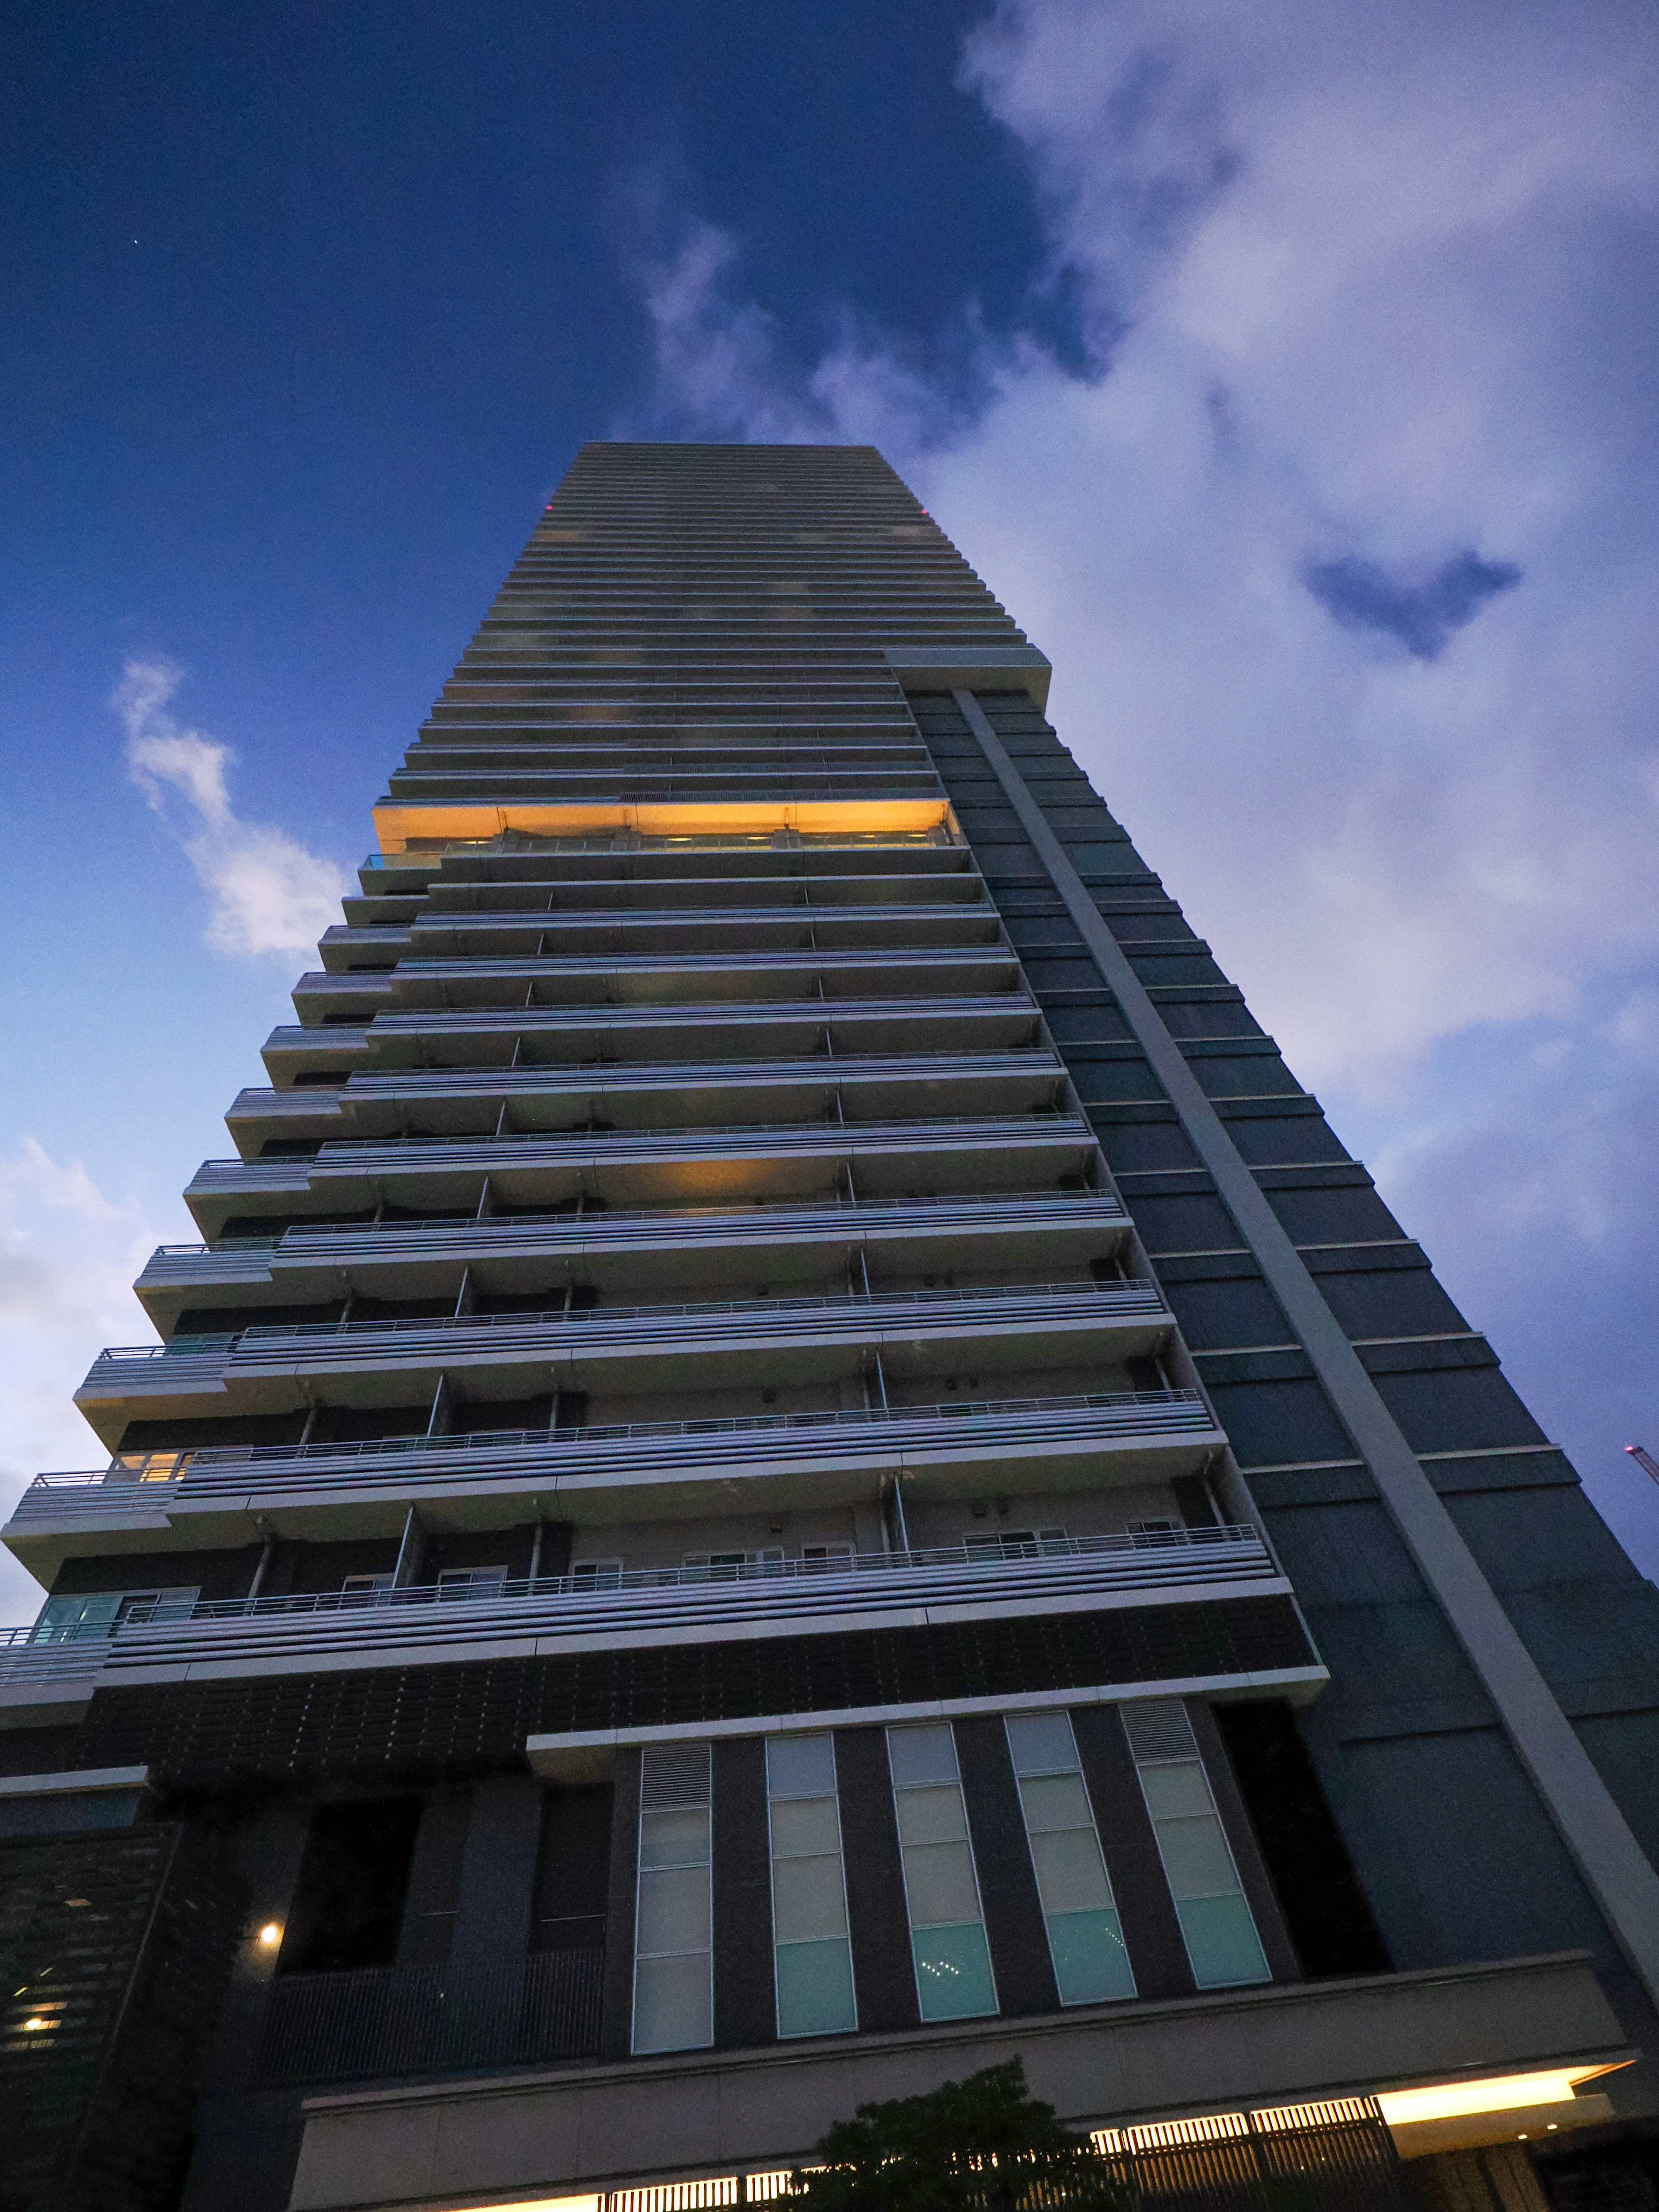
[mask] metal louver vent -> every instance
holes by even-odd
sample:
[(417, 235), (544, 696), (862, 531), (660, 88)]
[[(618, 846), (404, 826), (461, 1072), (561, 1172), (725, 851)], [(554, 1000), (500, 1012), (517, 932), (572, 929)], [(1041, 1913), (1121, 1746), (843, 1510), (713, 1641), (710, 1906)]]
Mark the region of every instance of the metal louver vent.
[(1184, 1705), (1179, 1698), (1125, 1700), (1121, 1709), (1132, 1753), (1138, 1765), (1197, 1759), (1199, 1752)]
[(710, 1802), (710, 1747), (707, 1741), (648, 1746), (644, 1751), (641, 1802), (645, 1811), (707, 1805)]

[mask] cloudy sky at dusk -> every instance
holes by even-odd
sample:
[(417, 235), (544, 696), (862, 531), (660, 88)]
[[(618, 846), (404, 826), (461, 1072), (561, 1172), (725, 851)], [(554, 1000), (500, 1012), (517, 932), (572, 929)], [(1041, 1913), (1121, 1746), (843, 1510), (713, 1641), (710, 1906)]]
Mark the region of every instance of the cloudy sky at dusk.
[[(1659, 1576), (1659, 1495), (1620, 1448), (1659, 1439), (1659, 15), (1624, 0), (1010, 0), (996, 8), (945, 0), (605, 0), (218, 6), (15, 0), (0, 40), (15, 100), (0, 151), (0, 425), (6, 1051), (0, 1063), (0, 1477), (97, 1463), (70, 1395), (99, 1346), (149, 1334), (127, 1285), (153, 1244), (195, 1236), (177, 1193), (203, 1156), (228, 1151), (221, 1120), (369, 837), (368, 810), (580, 441), (605, 435), (878, 441), (1056, 667), (1050, 715), (1462, 1304), (1644, 1570)], [(31, 1617), (33, 1584), (0, 1565), (0, 1620)]]

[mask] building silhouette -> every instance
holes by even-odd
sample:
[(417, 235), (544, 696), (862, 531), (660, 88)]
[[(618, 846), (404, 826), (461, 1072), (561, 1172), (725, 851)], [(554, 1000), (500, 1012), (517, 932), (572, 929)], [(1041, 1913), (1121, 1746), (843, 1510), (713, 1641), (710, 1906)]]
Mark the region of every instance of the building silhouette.
[(35, 1480), (4, 1532), (49, 1595), (0, 1657), (0, 1954), (11, 1972), (0, 2091), (11, 2141), (5, 2209), (509, 2205), (608, 2195), (620, 2212), (766, 2201), (834, 2118), (1018, 2056), (1032, 2087), (1160, 2203), (1467, 2207), (1651, 2204), (1659, 1946), (1659, 1595), (1635, 1572), (1471, 1328), (1044, 719), (1049, 667), (873, 448), (597, 445), (582, 449), (374, 812), (378, 847), (228, 1121), (236, 1156), (204, 1164), (186, 1194), (204, 1242), (156, 1252), (137, 1286), (161, 1344), (102, 1353), (77, 1396), (108, 1465)]

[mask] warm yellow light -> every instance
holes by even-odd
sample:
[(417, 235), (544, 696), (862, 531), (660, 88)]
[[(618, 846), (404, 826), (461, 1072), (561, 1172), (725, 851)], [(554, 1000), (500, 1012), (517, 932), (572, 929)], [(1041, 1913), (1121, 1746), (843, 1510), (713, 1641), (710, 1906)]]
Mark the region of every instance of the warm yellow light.
[(35, 2015), (28, 2018), (23, 2023), (24, 2032), (39, 2032), (46, 2030), (51, 2024), (44, 2017)]
[(266, 1923), (258, 1930), (256, 1940), (259, 1947), (264, 1949), (272, 1949), (280, 1944), (283, 1934), (282, 1925), (273, 1921)]
[(392, 856), (404, 850), (410, 838), (487, 841), (508, 830), (537, 836), (569, 836), (629, 828), (651, 836), (764, 835), (789, 828), (805, 835), (921, 833), (945, 822), (949, 811), (943, 799), (802, 801), (757, 800), (716, 802), (597, 802), (561, 805), (386, 806), (374, 810), (373, 816), (381, 851)]
[(510, 2203), (490, 2205), (488, 2212), (598, 2212), (603, 2200), (597, 2193), (528, 2200), (514, 2200)]
[(1394, 2126), (1571, 2101), (1575, 2083), (1603, 2069), (1593, 2068), (1546, 2071), (1429, 2086), (1401, 2091), (1379, 2093), (1378, 2100), (1385, 2122)]

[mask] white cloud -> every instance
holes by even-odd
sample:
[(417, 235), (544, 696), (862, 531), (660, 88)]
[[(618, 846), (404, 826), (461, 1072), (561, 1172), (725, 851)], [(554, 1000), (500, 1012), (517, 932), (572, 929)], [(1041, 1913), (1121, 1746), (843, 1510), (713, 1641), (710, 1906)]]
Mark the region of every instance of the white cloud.
[(206, 932), (208, 944), (232, 956), (307, 951), (337, 918), (348, 878), (332, 861), (313, 854), (276, 827), (242, 822), (234, 811), (225, 781), (231, 749), (177, 725), (167, 709), (181, 679), (181, 671), (161, 659), (130, 660), (111, 703), (125, 724), (130, 769), (155, 811), (167, 817), (168, 797), (182, 798), (194, 823), (184, 834), (185, 848), (198, 877), (214, 900)]
[[(1480, 1288), (1543, 1383), (1605, 1462), (1608, 1404), (1638, 1432), (1632, 1390), (1659, 1416), (1638, 1328), (1659, 1273), (1659, 1183), (1636, 1166), (1646, 1143), (1659, 900), (1653, 896), (1659, 714), (1659, 400), (1650, 370), (1659, 322), (1659, 17), (1608, 0), (1517, 11), (1495, 0), (1007, 0), (967, 46), (963, 75), (1030, 169), (1047, 230), (1046, 285), (1065, 279), (1097, 371), (1079, 379), (1034, 343), (978, 343), (987, 402), (967, 421), (919, 386), (906, 351), (862, 331), (799, 367), (742, 287), (739, 240), (685, 268), (675, 349), (659, 352), (662, 426), (678, 434), (874, 438), (1056, 666), (1050, 714), (1099, 787), (1346, 1133), (1370, 1143), (1455, 1279)], [(1308, 564), (1350, 560), (1426, 573), (1468, 551), (1522, 571), (1430, 661), (1374, 631), (1340, 628), (1306, 588)], [(1564, 1334), (1547, 1318), (1565, 1269), (1582, 1327)]]
[[(58, 1161), (33, 1137), (25, 1137), (9, 1157), (0, 1159), (0, 1518), (37, 1472), (100, 1467), (108, 1456), (71, 1401), (94, 1358), (105, 1344), (154, 1340), (130, 1286), (157, 1240), (136, 1205), (113, 1200), (98, 1188), (79, 1161)], [(31, 1577), (5, 1552), (0, 1552), (0, 1620), (32, 1619), (42, 1595)]]

